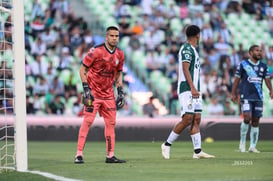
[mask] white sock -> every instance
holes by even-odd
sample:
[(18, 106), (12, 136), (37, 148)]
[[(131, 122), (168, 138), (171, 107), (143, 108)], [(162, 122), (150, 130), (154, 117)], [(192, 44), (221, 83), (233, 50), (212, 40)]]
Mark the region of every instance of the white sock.
[(249, 128), (249, 124), (247, 124), (243, 122), (242, 121), (240, 128), (240, 144), (245, 144), (246, 140), (247, 133)]
[(201, 135), (199, 131), (198, 133), (191, 135), (193, 146), (194, 150), (199, 149), (201, 149)]
[(250, 147), (252, 148), (256, 148), (257, 143), (258, 141), (259, 131), (259, 127), (255, 127), (251, 126), (250, 137)]
[(179, 134), (177, 134), (173, 131), (172, 131), (169, 136), (167, 140), (168, 143), (171, 144), (179, 137)]

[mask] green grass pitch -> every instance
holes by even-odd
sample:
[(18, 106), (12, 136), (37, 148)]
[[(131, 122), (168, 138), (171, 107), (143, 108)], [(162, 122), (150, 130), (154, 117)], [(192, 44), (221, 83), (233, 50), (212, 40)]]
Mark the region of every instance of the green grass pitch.
[[(73, 163), (77, 144), (76, 142), (28, 142), (29, 170), (35, 170), (43, 172), (47, 172), (68, 178), (89, 181), (89, 180), (104, 181), (147, 181), (166, 181), (180, 180), (201, 181), (233, 181), (237, 180), (252, 181), (256, 180), (265, 181), (273, 181), (273, 141), (258, 141), (258, 149), (263, 152), (259, 154), (251, 153), (241, 153), (237, 151), (238, 145), (238, 141), (216, 141), (212, 143), (202, 143), (203, 151), (216, 155), (216, 159), (208, 159), (192, 160), (193, 151), (191, 142), (176, 141), (172, 147), (170, 160), (164, 160), (161, 155), (161, 150), (160, 146), (162, 142), (117, 142), (115, 154), (119, 158), (127, 160), (127, 164), (108, 164), (104, 163), (105, 157), (105, 142), (89, 142), (86, 143), (84, 154), (85, 164), (77, 165)], [(1, 181), (27, 180), (35, 181), (52, 180), (43, 176), (27, 173), (20, 173), (13, 171), (2, 171), (0, 178)]]

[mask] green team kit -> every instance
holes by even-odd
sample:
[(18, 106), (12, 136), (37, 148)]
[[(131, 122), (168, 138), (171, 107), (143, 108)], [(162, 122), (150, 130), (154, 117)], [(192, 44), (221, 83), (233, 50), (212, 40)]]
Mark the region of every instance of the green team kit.
[(195, 48), (191, 45), (189, 43), (185, 43), (180, 49), (179, 54), (179, 70), (178, 87), (177, 91), (179, 96), (179, 100), (181, 107), (181, 115), (187, 113), (202, 112), (202, 100), (200, 95), (198, 99), (193, 99), (191, 95), (191, 90), (189, 85), (183, 72), (183, 62), (188, 62), (190, 65), (189, 70), (194, 85), (197, 90), (200, 91), (200, 64), (199, 55)]

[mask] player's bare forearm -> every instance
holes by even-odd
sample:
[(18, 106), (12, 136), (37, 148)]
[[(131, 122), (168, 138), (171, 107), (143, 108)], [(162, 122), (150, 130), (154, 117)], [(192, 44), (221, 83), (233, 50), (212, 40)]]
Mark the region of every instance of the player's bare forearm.
[(270, 78), (266, 78), (265, 81), (267, 87), (269, 91), (270, 98), (273, 99), (273, 93), (272, 88), (271, 79)]
[(79, 74), (80, 72), (81, 81), (83, 82), (87, 82), (87, 76), (88, 68), (83, 65), (81, 65), (80, 70)]
[(240, 78), (236, 77), (233, 84), (232, 89), (231, 98), (233, 102), (236, 102), (237, 98), (236, 91), (240, 82)]
[(122, 87), (123, 86), (122, 79), (122, 71), (118, 71), (116, 77), (116, 87)]
[(190, 87), (193, 99), (194, 98), (198, 98), (200, 95), (196, 88), (195, 87), (192, 80), (189, 70), (190, 64), (187, 62), (183, 62), (183, 72), (185, 76), (186, 80), (188, 83)]

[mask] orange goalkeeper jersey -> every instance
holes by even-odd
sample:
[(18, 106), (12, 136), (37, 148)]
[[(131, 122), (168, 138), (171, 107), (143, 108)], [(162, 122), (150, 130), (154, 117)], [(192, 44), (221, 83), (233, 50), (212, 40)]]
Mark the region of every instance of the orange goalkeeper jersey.
[(85, 57), (83, 61), (83, 65), (89, 68), (89, 70), (87, 76), (87, 81), (90, 87), (95, 98), (104, 99), (114, 99), (114, 94), (113, 85), (118, 71), (122, 71), (124, 60), (124, 54), (122, 50), (118, 48), (111, 52), (106, 46), (104, 43), (99, 45), (94, 48), (91, 48)]

